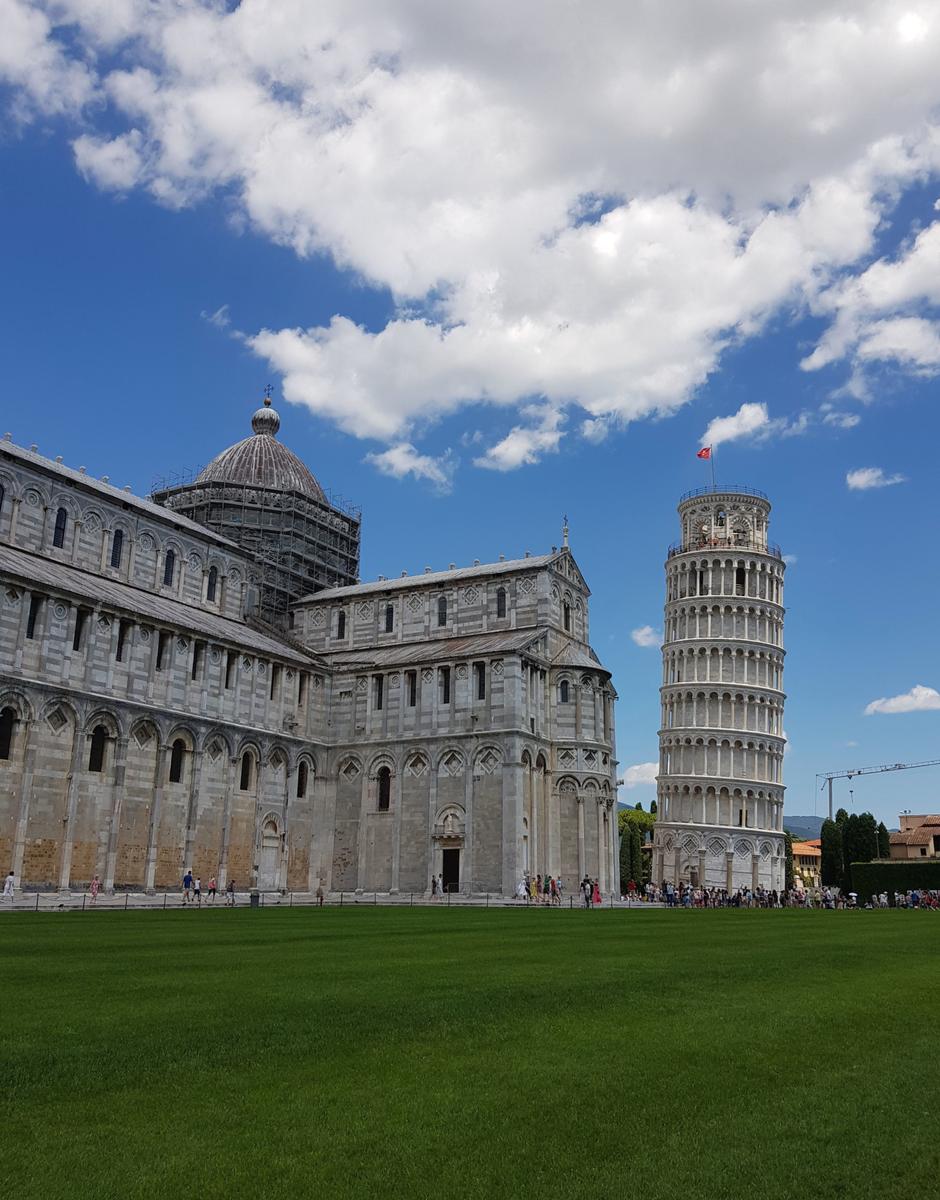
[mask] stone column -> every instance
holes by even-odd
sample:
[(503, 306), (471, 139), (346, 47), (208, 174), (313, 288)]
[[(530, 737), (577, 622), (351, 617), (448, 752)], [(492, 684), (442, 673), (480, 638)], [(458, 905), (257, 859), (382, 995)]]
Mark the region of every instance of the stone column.
[(759, 881), (759, 873), (760, 857), (758, 853), (754, 852), (752, 855), (751, 887), (753, 892), (758, 887)]
[(35, 761), (35, 746), (30, 743), (29, 736), (31, 720), (26, 719), (18, 722), (22, 730), (24, 752), (23, 757), (24, 764), (21, 779), (21, 789), (20, 802), (14, 838), (12, 869), (14, 876), (14, 889), (20, 889), (29, 817), (29, 810)]
[(75, 813), (77, 801), (77, 786), (76, 775), (80, 767), (81, 753), (85, 743), (84, 735), (79, 728), (77, 715), (73, 727), (73, 741), (69, 771), (67, 777), (66, 803), (67, 815), (60, 862), (59, 883), (59, 891), (66, 891), (69, 887), (74, 834)]
[(586, 872), (585, 847), (584, 801), (583, 795), (579, 793), (577, 797), (578, 839), (578, 844), (579, 882), (584, 879)]
[(517, 885), (522, 875), (521, 845), (523, 812), (523, 767), (520, 759), (518, 744), (512, 747), (513, 761), (504, 760), (502, 767), (502, 834), (503, 838), (502, 855), (502, 888), (504, 896), (513, 896)]
[(151, 808), (148, 836), (148, 843), (145, 878), (145, 890), (150, 893), (154, 892), (160, 816), (162, 808), (163, 789), (165, 774), (166, 745), (160, 741), (158, 736), (158, 742), (154, 775), (154, 793)]
[(106, 892), (113, 892), (114, 888), (117, 855), (125, 786), (128, 739), (125, 735), (116, 738), (115, 755), (115, 764), (111, 814), (106, 862), (104, 873), (103, 887)]
[(733, 875), (734, 851), (726, 852), (726, 890), (730, 895), (733, 891)]
[(534, 763), (530, 767), (530, 784), (531, 816), (532, 823), (530, 831), (530, 863), (529, 867), (530, 875), (534, 878), (541, 870), (541, 861), (539, 841), (540, 812), (542, 791), (541, 787), (536, 787), (536, 781), (540, 778), (539, 773)]
[(604, 843), (604, 820), (605, 806), (602, 800), (597, 803), (596, 819), (597, 825), (598, 867), (598, 888), (603, 891), (609, 887), (609, 880), (605, 878), (606, 857)]
[(190, 784), (187, 809), (184, 852), (184, 866), (191, 866), (193, 859), (195, 834), (198, 812), (198, 803), (204, 752), (200, 749), (194, 749), (192, 753), (192, 765), (190, 773)]
[(698, 853), (698, 868), (699, 886), (706, 887), (706, 862), (707, 852), (705, 848), (701, 848)]
[(227, 874), (228, 866), (228, 855), (230, 838), (233, 782), (237, 762), (237, 758), (226, 757), (226, 768), (223, 782), (224, 794), (223, 821), (218, 882), (219, 890), (224, 889), (228, 882)]
[(394, 810), (393, 815), (391, 876), (390, 894), (398, 894), (400, 889), (401, 832), (403, 783), (402, 775), (397, 772), (392, 776), (391, 782), (393, 793)]

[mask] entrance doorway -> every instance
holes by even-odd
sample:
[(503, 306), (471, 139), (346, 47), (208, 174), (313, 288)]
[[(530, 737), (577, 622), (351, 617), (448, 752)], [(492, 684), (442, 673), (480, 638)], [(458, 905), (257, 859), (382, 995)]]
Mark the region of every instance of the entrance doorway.
[(262, 840), (257, 885), (260, 890), (275, 890), (278, 885), (278, 880), (280, 857), (280, 838), (275, 821), (269, 819), (265, 823), (262, 833)]
[(460, 849), (446, 848), (442, 850), (442, 864), (443, 888), (445, 893), (458, 892), (460, 885)]

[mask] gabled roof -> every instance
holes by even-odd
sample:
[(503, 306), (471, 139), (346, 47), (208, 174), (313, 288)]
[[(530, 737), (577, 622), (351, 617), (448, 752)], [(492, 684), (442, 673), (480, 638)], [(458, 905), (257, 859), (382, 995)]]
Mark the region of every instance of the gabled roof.
[(922, 825), (914, 829), (906, 832), (894, 832), (889, 835), (889, 843), (896, 845), (908, 845), (913, 846), (930, 844), (935, 836), (940, 837), (940, 829), (935, 826)]
[(543, 628), (520, 630), (435, 639), (431, 641), (396, 643), (391, 645), (323, 653), (322, 657), (335, 669), (356, 669), (389, 668), (402, 665), (521, 651), (544, 634)]
[(792, 851), (795, 856), (821, 858), (821, 848), (811, 842), (798, 842), (794, 841), (792, 845)]
[(606, 671), (590, 646), (580, 644), (573, 642), (566, 642), (552, 659), (553, 665), (559, 667), (569, 666), (568, 667), (592, 670), (600, 669)]
[(390, 579), (327, 589), (305, 596), (298, 603), (329, 601), (340, 599), (353, 599), (361, 595), (416, 588), (443, 586), (466, 579), (483, 578), (527, 570), (537, 570), (549, 565), (561, 557), (561, 553), (549, 554), (449, 570), (397, 577)]
[(301, 653), (291, 646), (256, 630), (242, 622), (215, 614), (177, 600), (153, 594), (142, 589), (83, 571), (75, 567), (0, 544), (0, 572), (19, 582), (24, 589), (39, 588), (96, 603), (107, 609), (134, 615), (146, 621), (179, 628), (225, 644), (271, 657), (291, 660), (308, 665), (322, 665), (318, 659)]
[(2, 439), (0, 443), (0, 463), (4, 454), (20, 462), (37, 468), (50, 475), (60, 477), (63, 481), (81, 488), (120, 506), (126, 506), (166, 525), (174, 526), (195, 535), (202, 541), (209, 541), (236, 550), (240, 549), (235, 543), (203, 526), (167, 508), (79, 471), (53, 461), (35, 452), (19, 446), (10, 440)]

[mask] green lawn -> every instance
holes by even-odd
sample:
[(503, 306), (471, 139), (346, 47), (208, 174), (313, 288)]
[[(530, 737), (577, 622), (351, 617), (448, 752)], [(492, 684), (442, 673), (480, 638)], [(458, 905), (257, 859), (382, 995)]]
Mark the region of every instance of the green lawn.
[(913, 912), (420, 910), (344, 909), (15, 915), (0, 920), (1, 1082), (0, 1188), (12, 1198), (227, 1200), (264, 1197), (599, 1198), (773, 1200), (784, 1197), (918, 1200), (939, 1190), (940, 915)]

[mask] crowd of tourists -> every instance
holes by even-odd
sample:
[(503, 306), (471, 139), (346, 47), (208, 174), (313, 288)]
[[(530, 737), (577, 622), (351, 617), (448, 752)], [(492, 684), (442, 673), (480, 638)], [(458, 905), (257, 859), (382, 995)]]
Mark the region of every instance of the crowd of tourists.
[[(564, 902), (565, 889), (562, 879), (554, 876), (537, 874), (533, 877), (527, 872), (519, 882), (516, 889), (516, 899), (531, 904), (559, 907)], [(579, 882), (580, 906), (589, 909), (603, 902), (598, 880), (586, 876)]]
[(796, 908), (835, 910), (839, 909), (912, 908), (940, 908), (940, 890), (916, 889), (905, 892), (883, 892), (864, 898), (854, 891), (842, 892), (839, 888), (827, 887), (810, 889), (796, 888), (785, 890), (746, 887), (731, 891), (721, 888), (696, 887), (683, 883), (676, 885), (669, 881), (658, 884), (651, 882), (640, 888), (630, 879), (622, 896), (626, 902), (663, 904), (667, 907), (698, 908), (732, 907), (739, 908)]

